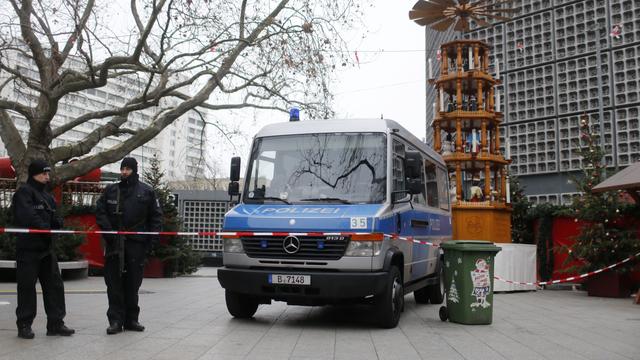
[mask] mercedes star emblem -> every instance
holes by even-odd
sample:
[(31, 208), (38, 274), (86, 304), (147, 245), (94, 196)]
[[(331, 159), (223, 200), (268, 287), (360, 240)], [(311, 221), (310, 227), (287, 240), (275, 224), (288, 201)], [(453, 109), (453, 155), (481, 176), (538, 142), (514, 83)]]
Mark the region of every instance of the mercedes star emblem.
[(288, 236), (284, 239), (283, 244), (283, 248), (285, 252), (289, 254), (293, 254), (298, 252), (300, 248), (300, 241), (297, 237), (293, 236)]

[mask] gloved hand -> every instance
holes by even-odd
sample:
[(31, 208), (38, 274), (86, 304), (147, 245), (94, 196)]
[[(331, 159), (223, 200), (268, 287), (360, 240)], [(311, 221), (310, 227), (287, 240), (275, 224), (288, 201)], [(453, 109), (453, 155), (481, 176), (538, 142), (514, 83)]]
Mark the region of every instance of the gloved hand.
[(117, 237), (116, 235), (108, 234), (103, 234), (102, 236), (104, 243), (105, 255), (108, 256), (112, 256), (118, 252), (118, 248)]

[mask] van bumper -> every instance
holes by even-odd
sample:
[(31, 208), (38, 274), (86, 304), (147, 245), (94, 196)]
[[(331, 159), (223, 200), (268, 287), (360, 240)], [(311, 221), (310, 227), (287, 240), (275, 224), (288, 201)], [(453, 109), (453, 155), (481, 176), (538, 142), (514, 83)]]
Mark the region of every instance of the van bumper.
[[(309, 305), (317, 305), (350, 302), (360, 302), (383, 292), (388, 281), (388, 272), (354, 272), (344, 273), (338, 272), (334, 273), (277, 269), (271, 271), (263, 270), (225, 268), (218, 269), (218, 280), (223, 288), (227, 290), (253, 296), (263, 303), (268, 303), (272, 300), (285, 301), (290, 304)], [(290, 285), (270, 284), (268, 280), (270, 274), (283, 274), (307, 275), (311, 276), (311, 285)]]

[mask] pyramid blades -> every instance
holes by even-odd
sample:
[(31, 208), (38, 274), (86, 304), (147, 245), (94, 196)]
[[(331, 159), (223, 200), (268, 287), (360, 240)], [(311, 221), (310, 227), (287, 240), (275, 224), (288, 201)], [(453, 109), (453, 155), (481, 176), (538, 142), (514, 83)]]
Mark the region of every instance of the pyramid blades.
[(440, 31), (445, 31), (453, 25), (455, 31), (462, 32), (469, 30), (469, 19), (473, 19), (475, 23), (483, 27), (492, 25), (490, 20), (507, 21), (510, 19), (500, 14), (508, 14), (517, 13), (522, 10), (518, 8), (500, 8), (505, 5), (509, 6), (514, 0), (420, 0), (415, 3), (413, 8), (409, 13), (409, 18), (418, 24), (424, 26), (429, 26), (435, 30)]
[(434, 30), (441, 31), (446, 31), (456, 20), (456, 18), (447, 18), (431, 26)]

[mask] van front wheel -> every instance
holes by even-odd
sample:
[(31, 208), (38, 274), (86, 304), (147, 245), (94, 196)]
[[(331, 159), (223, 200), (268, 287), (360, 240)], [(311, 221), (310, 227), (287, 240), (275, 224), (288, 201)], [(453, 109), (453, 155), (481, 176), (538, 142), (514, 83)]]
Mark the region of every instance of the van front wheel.
[(225, 295), (226, 305), (228, 310), (231, 315), (237, 318), (242, 318), (247, 319), (253, 317), (258, 307), (258, 301), (254, 300), (250, 296), (227, 290), (225, 290)]
[(397, 326), (402, 311), (404, 307), (404, 292), (401, 274), (397, 266), (392, 266), (389, 271), (387, 284), (384, 292), (379, 295), (376, 301), (376, 312), (380, 319), (380, 326), (384, 328), (393, 328)]

